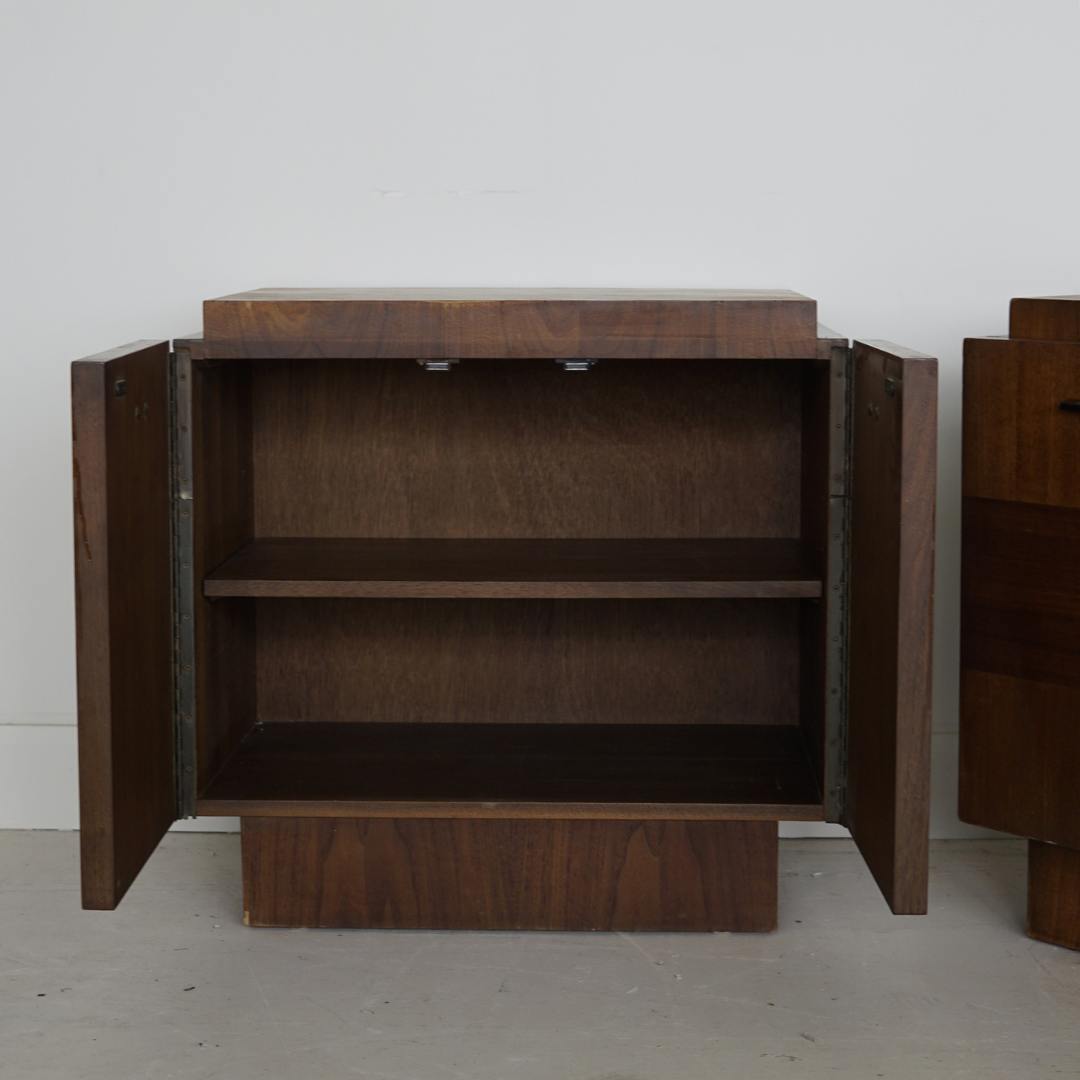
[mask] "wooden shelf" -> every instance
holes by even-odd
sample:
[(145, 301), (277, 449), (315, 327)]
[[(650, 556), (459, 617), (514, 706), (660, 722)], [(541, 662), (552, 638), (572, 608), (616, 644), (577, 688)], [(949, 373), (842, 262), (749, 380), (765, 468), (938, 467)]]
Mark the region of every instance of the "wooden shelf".
[(199, 815), (465, 818), (766, 819), (823, 820), (823, 807), (798, 726), (778, 725), (368, 723), (289, 722), (256, 725), (198, 800)]
[(821, 596), (821, 580), (796, 539), (661, 539), (605, 540), (259, 538), (247, 544), (204, 579), (204, 594), (209, 597), (381, 597), (570, 598), (701, 597), (724, 598), (812, 598)]

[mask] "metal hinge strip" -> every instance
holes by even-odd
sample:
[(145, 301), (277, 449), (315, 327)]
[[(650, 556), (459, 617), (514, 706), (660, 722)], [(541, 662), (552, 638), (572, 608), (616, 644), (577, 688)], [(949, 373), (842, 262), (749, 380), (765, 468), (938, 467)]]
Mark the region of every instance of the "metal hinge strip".
[(853, 438), (854, 434), (853, 397), (854, 385), (854, 350), (848, 347), (845, 352), (844, 463), (844, 478), (842, 545), (840, 565), (842, 602), (838, 612), (838, 628), (840, 637), (838, 683), (840, 704), (836, 736), (839, 750), (838, 771), (838, 794), (835, 820), (846, 825), (846, 803), (848, 768), (850, 627), (851, 605), (850, 589), (851, 573), (851, 517)]
[(833, 378), (842, 380), (843, 390), (839, 404), (843, 437), (840, 449), (842, 456), (842, 487), (829, 500), (829, 545), (827, 594), (828, 600), (827, 631), (827, 684), (825, 765), (826, 789), (824, 796), (826, 821), (842, 822), (845, 814), (847, 763), (849, 592), (850, 570), (850, 492), (851, 470), (851, 363), (852, 351), (847, 348), (833, 348)]
[(175, 719), (177, 815), (182, 818), (195, 817), (196, 802), (195, 715), (195, 644), (194, 633), (195, 591), (193, 557), (194, 546), (192, 480), (192, 381), (190, 353), (185, 349), (174, 354), (172, 369), (173, 454), (174, 588)]

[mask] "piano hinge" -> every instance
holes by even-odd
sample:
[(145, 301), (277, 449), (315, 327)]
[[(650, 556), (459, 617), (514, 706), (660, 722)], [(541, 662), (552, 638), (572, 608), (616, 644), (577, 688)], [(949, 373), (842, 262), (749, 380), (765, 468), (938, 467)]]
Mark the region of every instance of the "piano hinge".
[(195, 817), (196, 794), (195, 727), (194, 569), (193, 562), (192, 436), (191, 432), (192, 368), (189, 350), (179, 350), (170, 356), (173, 534), (174, 709), (175, 777), (177, 817)]
[(851, 505), (853, 466), (854, 402), (854, 350), (849, 348), (844, 350), (845, 380), (844, 433), (844, 486), (840, 557), (841, 577), (841, 602), (838, 614), (839, 638), (838, 676), (840, 704), (836, 737), (838, 741), (838, 787), (836, 805), (836, 820), (841, 824), (846, 824), (846, 804), (848, 763), (850, 619), (851, 607), (850, 587), (851, 575)]
[(832, 350), (830, 379), (835, 385), (830, 421), (841, 429), (831, 449), (830, 471), (834, 486), (829, 500), (827, 578), (825, 589), (828, 604), (826, 618), (827, 648), (825, 727), (825, 789), (823, 793), (826, 822), (842, 822), (845, 808), (847, 755), (848, 649), (850, 539), (851, 417), (851, 349), (837, 347)]

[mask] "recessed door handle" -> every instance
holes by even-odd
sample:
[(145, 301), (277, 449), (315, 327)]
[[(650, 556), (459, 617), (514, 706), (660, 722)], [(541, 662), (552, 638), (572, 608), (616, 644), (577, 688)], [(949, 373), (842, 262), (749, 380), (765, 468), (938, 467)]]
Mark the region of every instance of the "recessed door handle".
[(1080, 399), (1068, 399), (1060, 402), (1059, 409), (1066, 411), (1080, 412)]

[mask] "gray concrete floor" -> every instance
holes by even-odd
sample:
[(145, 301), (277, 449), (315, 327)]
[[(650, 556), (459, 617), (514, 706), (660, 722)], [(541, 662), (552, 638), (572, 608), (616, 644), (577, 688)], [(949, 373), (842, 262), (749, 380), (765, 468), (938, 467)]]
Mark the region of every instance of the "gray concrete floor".
[(892, 917), (849, 840), (794, 840), (781, 842), (780, 929), (776, 934), (568, 934), (288, 931), (245, 928), (241, 923), (239, 837), (219, 834), (170, 834), (116, 913), (82, 912), (78, 906), (76, 833), (0, 832), (0, 1076), (7, 1080), (190, 1078), (317, 1080), (326, 1076), (402, 1080), (692, 1080), (831, 1077), (896, 1078), (1080, 1076), (1080, 953), (1040, 944), (1024, 937), (1025, 847), (1011, 840), (937, 842), (932, 849), (930, 916)]

